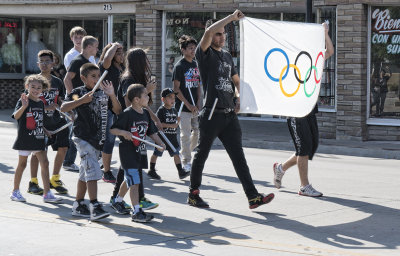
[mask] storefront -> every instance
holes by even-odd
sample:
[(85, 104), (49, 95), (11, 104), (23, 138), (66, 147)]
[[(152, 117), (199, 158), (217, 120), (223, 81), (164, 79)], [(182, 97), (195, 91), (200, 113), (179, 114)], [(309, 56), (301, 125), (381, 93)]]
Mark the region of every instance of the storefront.
[(25, 1), (26, 4), (17, 4), (1, 5), (0, 13), (0, 108), (12, 108), (16, 101), (16, 97), (22, 89), (22, 78), (29, 74), (38, 73), (37, 54), (40, 50), (47, 49), (51, 50), (62, 57), (73, 47), (69, 34), (70, 29), (75, 26), (83, 26), (88, 34), (98, 38), (100, 50), (97, 57), (101, 54), (101, 49), (109, 42), (119, 42), (127, 49), (135, 45), (135, 13), (136, 7), (133, 1), (118, 3), (106, 3), (88, 4), (83, 1), (74, 1), (74, 4), (49, 4), (47, 0), (45, 4), (40, 4), (41, 1)]

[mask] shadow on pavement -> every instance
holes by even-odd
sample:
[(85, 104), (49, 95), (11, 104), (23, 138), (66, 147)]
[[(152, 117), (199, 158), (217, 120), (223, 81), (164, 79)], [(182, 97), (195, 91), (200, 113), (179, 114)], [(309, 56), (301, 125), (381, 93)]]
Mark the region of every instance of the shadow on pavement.
[(0, 172), (8, 174), (14, 174), (14, 167), (13, 167), (0, 163)]

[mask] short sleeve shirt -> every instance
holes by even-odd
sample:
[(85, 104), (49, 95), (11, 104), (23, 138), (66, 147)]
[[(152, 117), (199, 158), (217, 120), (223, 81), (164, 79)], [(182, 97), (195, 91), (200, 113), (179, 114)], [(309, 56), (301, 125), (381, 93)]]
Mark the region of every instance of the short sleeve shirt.
[[(45, 150), (45, 138), (43, 122), (44, 109), (44, 105), (42, 101), (37, 102), (30, 99), (29, 100), (28, 106), (21, 116), (17, 121), (18, 125), (18, 134), (13, 146), (13, 149), (18, 150), (25, 150), (40, 151)], [(14, 112), (18, 110), (22, 105), (21, 99), (19, 99), (16, 105)]]
[(84, 85), (80, 77), (80, 69), (84, 64), (89, 63), (91, 62), (87, 59), (81, 54), (80, 54), (76, 56), (72, 61), (69, 68), (68, 67), (68, 72), (72, 72), (76, 74), (75, 75), (71, 82), (72, 82), (73, 89)]
[[(98, 150), (102, 150), (106, 136), (107, 119), (108, 105), (109, 96), (106, 95), (103, 90), (98, 89), (93, 95), (93, 99), (91, 102), (83, 104), (74, 109), (77, 113), (77, 117), (74, 122), (74, 127), (73, 131), (75, 136), (81, 139), (86, 141)], [(66, 97), (66, 101), (71, 101), (76, 100), (92, 90), (84, 86), (82, 86), (72, 90), (72, 92)]]
[[(133, 135), (142, 139), (146, 139), (146, 135), (151, 135), (156, 133), (157, 129), (153, 121), (151, 120), (149, 112), (145, 109), (143, 109), (143, 113), (139, 113), (135, 111), (132, 107), (128, 107), (119, 115), (117, 119), (111, 127), (111, 129), (116, 128), (121, 130), (130, 131)], [(119, 147), (119, 151), (121, 164), (123, 169), (143, 169), (147, 168), (147, 155), (146, 144), (137, 140), (127, 140), (123, 137), (119, 135), (120, 142)]]
[(196, 50), (196, 57), (204, 90), (206, 97), (204, 106), (208, 108), (212, 107), (216, 98), (219, 98), (216, 107), (221, 109), (230, 108), (234, 109), (234, 96), (235, 88), (231, 77), (238, 73), (237, 72), (231, 55), (225, 50), (218, 51), (210, 47), (204, 52), (201, 50), (200, 43)]
[[(99, 65), (100, 71), (102, 74), (105, 70), (109, 71), (104, 79), (105, 80), (111, 81), (114, 88), (115, 95), (118, 95), (118, 87), (120, 83), (120, 79), (121, 73), (124, 69), (123, 65), (121, 70), (120, 70), (112, 64), (111, 64), (109, 68), (107, 69), (104, 68), (103, 63), (104, 62), (100, 62)], [(109, 109), (112, 109), (112, 103), (110, 99), (109, 104)]]
[[(198, 96), (197, 92), (200, 85), (200, 75), (196, 60), (189, 62), (184, 58), (183, 58), (177, 62), (174, 67), (172, 78), (172, 80), (176, 80), (180, 82), (180, 89), (185, 99), (189, 101), (192, 105), (196, 106), (198, 100)], [(181, 101), (177, 97), (176, 104), (178, 109), (181, 105)], [(181, 111), (187, 112), (191, 112), (185, 105)]]
[[(64, 60), (64, 67), (68, 69), (69, 65), (70, 67), (71, 62), (74, 58), (80, 54), (81, 53), (74, 48), (70, 48), (72, 49), (65, 55)], [(96, 64), (95, 59), (92, 55), (89, 59), (90, 62), (94, 64)]]

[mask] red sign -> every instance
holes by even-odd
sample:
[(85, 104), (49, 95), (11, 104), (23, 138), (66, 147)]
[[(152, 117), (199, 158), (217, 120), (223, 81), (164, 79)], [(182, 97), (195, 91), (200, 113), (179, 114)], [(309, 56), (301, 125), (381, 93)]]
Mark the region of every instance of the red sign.
[(1, 21), (0, 22), (0, 28), (4, 27), (5, 28), (18, 28), (18, 24), (17, 22)]

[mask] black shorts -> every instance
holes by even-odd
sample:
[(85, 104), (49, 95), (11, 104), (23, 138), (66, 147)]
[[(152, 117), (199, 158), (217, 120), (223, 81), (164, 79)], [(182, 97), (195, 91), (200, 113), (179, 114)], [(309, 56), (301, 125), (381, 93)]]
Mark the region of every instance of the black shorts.
[(309, 156), (309, 160), (313, 160), (312, 159), (318, 147), (319, 141), (319, 137), (318, 126), (316, 117), (314, 113), (310, 113), (310, 114), (302, 118), (296, 118), (292, 117), (287, 120), (288, 128), (293, 140), (296, 151), (296, 156)]
[(55, 134), (51, 136), (53, 137), (49, 138), (48, 137), (47, 146), (51, 145), (53, 151), (57, 151), (59, 147), (69, 147), (70, 143), (69, 138), (70, 129), (68, 127)]
[[(166, 136), (174, 147), (175, 147), (176, 151), (173, 151), (167, 142), (160, 136), (161, 140), (163, 141), (166, 146), (166, 149), (169, 153), (172, 158), (175, 155), (179, 155), (180, 147), (177, 137), (177, 135), (170, 134), (166, 134)], [(163, 152), (159, 151), (156, 147), (153, 154), (159, 157), (163, 156)]]

